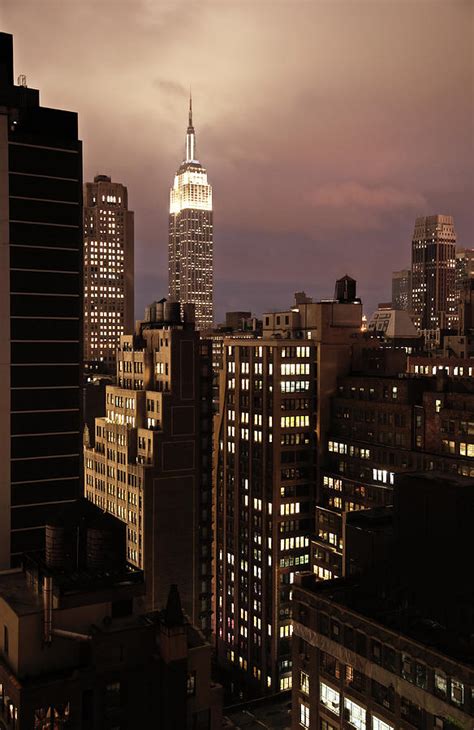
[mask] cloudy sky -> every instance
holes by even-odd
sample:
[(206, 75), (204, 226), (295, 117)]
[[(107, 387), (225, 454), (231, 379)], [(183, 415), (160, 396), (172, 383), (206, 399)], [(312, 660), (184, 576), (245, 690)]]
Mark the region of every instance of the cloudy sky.
[(227, 309), (251, 309), (256, 313), (289, 305), (294, 291), (302, 289), (316, 297), (332, 296), (334, 280), (347, 272), (357, 279), (367, 314), (390, 297), (391, 271), (409, 263), (411, 236), (416, 215), (454, 214), (459, 246), (474, 246), (473, 104), (474, 82), (472, 39), (474, 4), (469, 0), (263, 0), (235, 2), (131, 0), (1, 0), (0, 28), (14, 34), (15, 74), (26, 73), (28, 85), (40, 89), (42, 104), (78, 111), (83, 142), (85, 181), (102, 172), (127, 185), (136, 223), (136, 316), (140, 316), (146, 303), (167, 293), (167, 212), (169, 187), (184, 150), (188, 92), (192, 85), (199, 157), (207, 169), (214, 190), (216, 310), (219, 319)]

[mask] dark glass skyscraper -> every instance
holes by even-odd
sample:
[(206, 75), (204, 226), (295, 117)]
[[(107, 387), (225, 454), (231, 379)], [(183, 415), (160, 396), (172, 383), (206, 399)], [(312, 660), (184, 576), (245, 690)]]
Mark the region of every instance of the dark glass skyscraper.
[(435, 215), (416, 219), (412, 243), (412, 307), (417, 317), (417, 324), (421, 329), (454, 328), (457, 322), (455, 287), (455, 263), (456, 235), (452, 216)]
[(213, 322), (213, 231), (212, 188), (207, 179), (207, 172), (196, 158), (195, 132), (192, 119), (192, 103), (190, 98), (189, 119), (186, 137), (185, 159), (180, 166), (175, 177), (173, 186), (170, 191), (169, 238), (169, 298), (182, 304), (191, 303), (195, 305), (196, 327), (201, 330), (211, 327)]
[(22, 552), (43, 547), (45, 520), (79, 494), (80, 460), (80, 380), (82, 353), (83, 266), (81, 205), (82, 201), (82, 148), (78, 136), (78, 114), (39, 106), (39, 91), (13, 83), (13, 42), (11, 34), (0, 34), (0, 430), (0, 567), (17, 563)]
[(412, 273), (410, 268), (392, 272), (392, 309), (410, 311), (412, 300), (411, 285)]

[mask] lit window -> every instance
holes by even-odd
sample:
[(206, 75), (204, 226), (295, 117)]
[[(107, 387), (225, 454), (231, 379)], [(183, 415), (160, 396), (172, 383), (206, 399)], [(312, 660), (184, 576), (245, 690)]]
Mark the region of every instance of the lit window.
[(393, 726), (378, 718), (374, 716), (372, 718), (372, 730), (395, 730), (394, 726)]
[(306, 705), (304, 703), (300, 702), (300, 726), (304, 727), (305, 728), (309, 728), (310, 716), (310, 708)]
[(464, 685), (460, 682), (452, 678), (451, 683), (451, 701), (458, 706), (462, 706), (464, 702)]
[(366, 709), (351, 700), (344, 698), (344, 702), (345, 718), (348, 723), (359, 730), (365, 730), (366, 726)]
[(340, 694), (330, 686), (322, 682), (320, 684), (320, 702), (334, 713), (338, 715), (340, 714)]
[(310, 688), (309, 679), (309, 675), (301, 670), (300, 675), (300, 690), (304, 693), (308, 695), (309, 695), (309, 686)]

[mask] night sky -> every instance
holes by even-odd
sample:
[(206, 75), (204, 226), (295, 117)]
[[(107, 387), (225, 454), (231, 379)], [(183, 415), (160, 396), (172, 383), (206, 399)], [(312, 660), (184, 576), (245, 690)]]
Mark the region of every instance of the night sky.
[(371, 0), (223, 2), (161, 2), (157, 0), (61, 0), (1, 0), (0, 29), (14, 34), (15, 76), (26, 73), (28, 86), (41, 89), (41, 104), (78, 111), (84, 148), (84, 180), (103, 173), (128, 186), (130, 207), (135, 211), (136, 317), (141, 317), (145, 303), (167, 294), (167, 216), (169, 188), (184, 151), (188, 93), (192, 85), (198, 156), (207, 169), (214, 194), (215, 297), (218, 320), (229, 309), (250, 309), (255, 313), (290, 305), (294, 291), (303, 289), (316, 298), (332, 297), (335, 278), (347, 273), (357, 279), (367, 315), (382, 301), (390, 300), (391, 271), (409, 264), (414, 217), (439, 213), (454, 214), (459, 246), (474, 246), (473, 106), (474, 82), (472, 39), (474, 4), (469, 0)]

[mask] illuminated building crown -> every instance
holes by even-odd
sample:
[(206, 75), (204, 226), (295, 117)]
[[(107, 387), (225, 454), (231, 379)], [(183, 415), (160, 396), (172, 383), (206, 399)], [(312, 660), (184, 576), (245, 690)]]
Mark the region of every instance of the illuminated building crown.
[(185, 159), (180, 166), (175, 176), (173, 186), (170, 191), (170, 213), (177, 213), (185, 209), (212, 210), (212, 188), (207, 179), (207, 172), (196, 158), (196, 137), (192, 117), (192, 98), (190, 94), (188, 126), (186, 134), (185, 153)]

